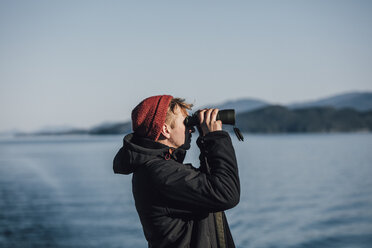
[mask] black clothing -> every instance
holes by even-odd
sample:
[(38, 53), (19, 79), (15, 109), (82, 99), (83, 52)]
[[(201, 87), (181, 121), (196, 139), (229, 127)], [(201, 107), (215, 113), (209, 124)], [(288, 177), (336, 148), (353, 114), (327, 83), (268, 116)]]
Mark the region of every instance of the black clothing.
[(189, 164), (182, 164), (186, 151), (180, 148), (175, 149), (149, 139), (137, 137), (131, 133), (124, 138), (124, 145), (115, 156), (113, 168), (115, 173), (128, 174), (133, 173), (132, 187), (136, 208), (142, 224), (144, 233), (150, 247), (189, 247), (193, 248), (204, 247), (235, 247), (225, 215), (222, 211), (232, 208), (238, 204), (240, 197), (240, 185), (236, 157), (229, 134), (224, 131), (215, 131), (197, 139), (197, 143), (200, 149), (200, 168), (196, 168)]

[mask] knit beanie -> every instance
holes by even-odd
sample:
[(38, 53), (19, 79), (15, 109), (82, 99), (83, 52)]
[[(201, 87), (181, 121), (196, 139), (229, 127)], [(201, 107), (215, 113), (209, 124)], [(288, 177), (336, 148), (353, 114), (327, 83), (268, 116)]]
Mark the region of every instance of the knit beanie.
[(173, 97), (169, 95), (159, 95), (146, 98), (133, 109), (131, 117), (132, 119), (132, 128), (134, 133), (142, 137), (150, 138), (151, 139), (157, 141), (161, 133), (162, 126), (165, 122), (166, 116), (168, 109), (170, 103)]

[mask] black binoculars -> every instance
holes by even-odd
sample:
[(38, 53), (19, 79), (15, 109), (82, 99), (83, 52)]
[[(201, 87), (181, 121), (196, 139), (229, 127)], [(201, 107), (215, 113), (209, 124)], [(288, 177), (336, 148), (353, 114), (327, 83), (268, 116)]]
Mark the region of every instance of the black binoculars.
[[(232, 125), (235, 125), (235, 110), (233, 109), (224, 109), (226, 110), (221, 110), (217, 113), (216, 120), (222, 120), (220, 121), (224, 124)], [(187, 127), (191, 127), (199, 125), (198, 111), (191, 116), (187, 116), (184, 122), (185, 126)], [(240, 131), (237, 127), (234, 127), (233, 129), (239, 141), (244, 141), (244, 137)]]
[[(233, 109), (227, 109), (225, 110), (219, 110), (219, 112), (217, 114), (216, 120), (222, 120), (220, 121), (224, 124), (235, 125), (235, 110)], [(185, 122), (184, 120), (185, 126), (190, 127), (199, 125), (198, 110), (197, 112), (190, 116), (186, 117)]]

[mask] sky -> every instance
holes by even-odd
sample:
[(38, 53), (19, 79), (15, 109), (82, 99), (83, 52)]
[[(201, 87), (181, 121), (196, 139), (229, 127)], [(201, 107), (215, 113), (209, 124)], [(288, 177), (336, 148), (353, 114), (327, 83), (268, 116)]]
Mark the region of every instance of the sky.
[(276, 1), (99, 1), (0, 0), (0, 132), (12, 130), (33, 131), (52, 126), (68, 126), (88, 128), (107, 122), (129, 121), (131, 110), (143, 99), (151, 95), (168, 94), (183, 98), (197, 106), (220, 103), (241, 98), (252, 98), (280, 104), (313, 100), (341, 93), (355, 91), (372, 91), (372, 1), (348, 0)]

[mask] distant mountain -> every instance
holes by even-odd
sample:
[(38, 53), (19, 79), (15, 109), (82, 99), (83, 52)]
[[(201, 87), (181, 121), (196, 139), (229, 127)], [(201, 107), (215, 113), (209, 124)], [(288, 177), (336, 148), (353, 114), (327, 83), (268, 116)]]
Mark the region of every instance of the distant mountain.
[[(284, 106), (290, 109), (295, 109), (317, 107), (332, 107), (336, 109), (347, 108), (352, 108), (359, 111), (365, 111), (372, 110), (372, 92), (350, 92), (336, 95), (329, 97), (323, 98), (316, 100), (297, 103), (289, 104)], [(212, 104), (203, 106), (202, 108), (206, 107), (224, 109), (235, 109), (237, 114), (240, 113), (251, 111), (267, 106), (272, 105), (271, 103), (262, 100), (250, 98), (243, 98), (241, 99), (233, 100), (229, 101), (219, 104), (212, 105)]]
[(17, 136), (42, 135), (78, 135), (82, 134), (99, 135), (114, 134), (118, 134), (127, 133), (131, 131), (131, 122), (126, 122), (122, 123), (105, 123), (101, 124), (89, 129), (81, 129), (69, 127), (52, 127), (52, 126), (45, 128), (41, 129), (38, 131), (30, 133), (18, 132), (14, 134)]
[(350, 108), (339, 109), (328, 107), (317, 107), (297, 109), (291, 109), (281, 106), (273, 105), (249, 112), (241, 113), (236, 116), (237, 122), (237, 126), (242, 132), (259, 133), (302, 133), (325, 132), (359, 132), (363, 131), (368, 132), (372, 132), (372, 111), (364, 112), (360, 112)]
[(0, 132), (0, 137), (13, 136), (16, 134), (21, 132), (20, 130), (13, 128), (15, 129), (11, 129), (3, 131)]
[(346, 108), (352, 108), (359, 111), (365, 111), (372, 110), (372, 92), (351, 92), (353, 93), (348, 93), (336, 95), (331, 97), (323, 98), (318, 100), (305, 102), (301, 103), (296, 103), (287, 105), (290, 109), (294, 109), (314, 107), (332, 107), (337, 109)]
[[(348, 108), (338, 109), (330, 107), (316, 107), (296, 109), (290, 109), (284, 106), (276, 105), (269, 105), (261, 108), (236, 114), (236, 125), (242, 132), (257, 133), (293, 133), (346, 132), (372, 132), (372, 110), (365, 112), (358, 111), (354, 109)], [(131, 121), (103, 126), (90, 130), (88, 134), (123, 134), (131, 132)], [(225, 130), (232, 132), (232, 126), (228, 125), (224, 125)]]
[(220, 104), (214, 105), (208, 105), (201, 107), (204, 108), (209, 108), (228, 109), (235, 109), (235, 112), (238, 113), (245, 112), (264, 107), (269, 105), (270, 104), (264, 101), (250, 98), (242, 98), (244, 99), (239, 99), (225, 102)]
[(77, 130), (81, 130), (82, 129), (78, 128), (68, 125), (58, 125), (54, 126), (48, 125), (50, 126), (45, 126), (34, 132), (37, 133), (58, 133), (73, 132)]
[(42, 130), (35, 132), (29, 133), (21, 132), (14, 134), (17, 136), (44, 135), (74, 135), (89, 134), (89, 131), (85, 129), (71, 128), (72, 129), (60, 130), (51, 130), (53, 129), (47, 130)]
[[(243, 132), (260, 133), (295, 132), (342, 132), (365, 131), (372, 131), (372, 92), (353, 92), (334, 96), (317, 100), (300, 103), (290, 104), (286, 106), (271, 105), (267, 102), (260, 100), (248, 98), (225, 102), (220, 104), (205, 106), (203, 107), (213, 107), (221, 109), (236, 109), (236, 121), (237, 125)], [(122, 134), (131, 132), (131, 121), (126, 122), (110, 123), (104, 123), (89, 129), (78, 129), (66, 126), (45, 128), (35, 133), (29, 134), (21, 133), (21, 135), (53, 135), (76, 134), (91, 134), (95, 135), (114, 134)], [(225, 130), (232, 131), (231, 126), (225, 125)]]
[(132, 127), (131, 124), (131, 122), (125, 122), (123, 123), (105, 123), (100, 125), (93, 128), (88, 131), (89, 134), (121, 134), (130, 132)]

